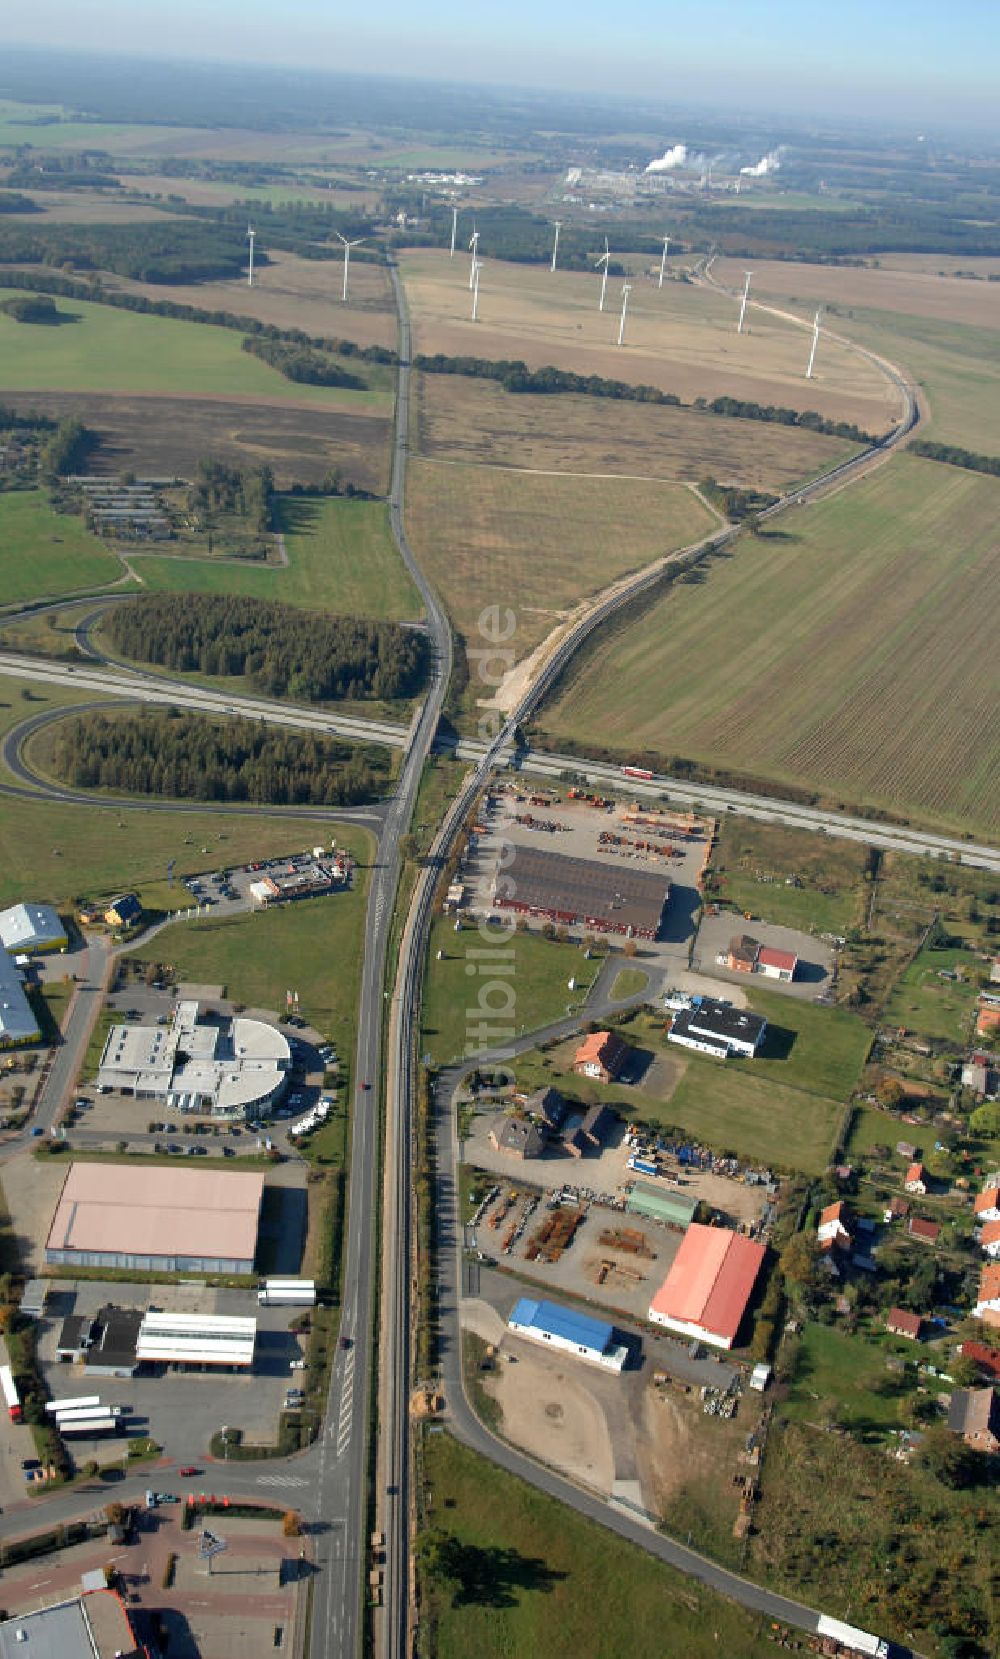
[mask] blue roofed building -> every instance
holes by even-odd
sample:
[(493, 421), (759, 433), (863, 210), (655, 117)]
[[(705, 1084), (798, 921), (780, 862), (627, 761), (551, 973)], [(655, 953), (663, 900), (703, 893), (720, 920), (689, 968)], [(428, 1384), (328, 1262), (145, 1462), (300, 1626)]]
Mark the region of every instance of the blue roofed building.
[(610, 1370), (620, 1373), (628, 1356), (628, 1347), (615, 1343), (613, 1325), (549, 1301), (523, 1297), (515, 1305), (508, 1322), (509, 1328), (519, 1335), (598, 1364)]

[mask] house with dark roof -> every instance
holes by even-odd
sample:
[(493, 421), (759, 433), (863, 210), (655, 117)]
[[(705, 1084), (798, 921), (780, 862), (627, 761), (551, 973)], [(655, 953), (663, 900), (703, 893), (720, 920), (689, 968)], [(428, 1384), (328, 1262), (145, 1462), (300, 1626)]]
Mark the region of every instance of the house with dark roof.
[(756, 968), (760, 946), (759, 941), (748, 934), (734, 935), (730, 941), (726, 964), (729, 971), (753, 973)]
[(632, 1051), (616, 1031), (606, 1030), (589, 1033), (576, 1051), (573, 1068), (576, 1073), (607, 1083), (612, 1082), (622, 1071)]
[(582, 1129), (578, 1126), (562, 1137), (561, 1145), (568, 1154), (577, 1158), (583, 1158), (592, 1148), (592, 1144), (583, 1133)]
[(551, 1085), (539, 1089), (530, 1094), (525, 1101), (525, 1111), (544, 1129), (554, 1133), (558, 1132), (566, 1116), (567, 1104), (562, 1094)]
[(1000, 1398), (991, 1386), (977, 1389), (957, 1389), (952, 1391), (948, 1417), (948, 1427), (954, 1432), (961, 1435), (967, 1445), (988, 1455), (993, 1455), (1000, 1450)]
[(933, 1244), (937, 1242), (941, 1230), (939, 1224), (920, 1217), (911, 1217), (908, 1224), (908, 1232), (910, 1236), (922, 1242)]
[(756, 1054), (764, 1039), (767, 1027), (764, 1018), (745, 1009), (739, 1009), (713, 998), (702, 997), (695, 1000), (692, 1006), (675, 1013), (667, 1040), (723, 1060), (733, 1054), (749, 1058)]
[(616, 1113), (607, 1106), (600, 1104), (591, 1107), (586, 1114), (580, 1127), (583, 1135), (593, 1147), (601, 1147), (618, 1120)]
[(104, 914), (105, 922), (112, 927), (129, 927), (137, 924), (142, 916), (142, 907), (136, 893), (125, 893), (112, 900)]
[(496, 1150), (523, 1160), (541, 1156), (544, 1149), (544, 1144), (541, 1132), (537, 1125), (527, 1117), (507, 1115), (496, 1120), (488, 1132), (489, 1140)]

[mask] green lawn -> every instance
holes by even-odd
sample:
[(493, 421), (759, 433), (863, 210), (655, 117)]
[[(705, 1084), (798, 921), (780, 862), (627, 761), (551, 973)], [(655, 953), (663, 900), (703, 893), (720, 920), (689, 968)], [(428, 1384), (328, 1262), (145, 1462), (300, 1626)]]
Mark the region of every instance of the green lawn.
[(927, 1152), (929, 1161), (934, 1139), (934, 1132), (925, 1127), (903, 1123), (899, 1118), (870, 1107), (860, 1106), (855, 1109), (847, 1150), (851, 1156), (871, 1155), (875, 1147), (883, 1146), (889, 1149), (888, 1157), (879, 1161), (894, 1164), (901, 1174), (911, 1161), (896, 1154), (895, 1148), (897, 1141), (904, 1140)]
[(646, 973), (639, 969), (631, 968), (623, 968), (617, 973), (611, 988), (611, 997), (615, 1000), (621, 1000), (637, 995), (643, 991), (649, 983), (649, 979)]
[(679, 1127), (720, 1151), (731, 1151), (767, 1164), (819, 1174), (829, 1162), (834, 1136), (844, 1108), (838, 1101), (778, 1083), (741, 1069), (733, 1061), (720, 1062), (692, 1054), (690, 1065), (669, 1101), (660, 1107), (660, 1120)]
[(996, 333), (986, 328), (914, 315), (854, 307), (841, 325), (834, 314), (834, 324), (844, 332), (907, 367), (925, 391), (929, 405), (929, 420), (921, 426), (919, 435), (978, 451), (997, 452), (997, 443), (991, 440), (1000, 393), (1000, 356)]
[(871, 1044), (871, 1033), (858, 1016), (844, 1009), (821, 1007), (779, 993), (759, 991), (755, 986), (748, 998), (749, 1006), (768, 1020), (768, 1031), (764, 1047), (754, 1060), (728, 1060), (725, 1066), (802, 1090), (845, 1100), (857, 1083)]
[[(887, 1005), (885, 1013), (887, 1024), (907, 1027), (928, 1038), (940, 1038), (958, 1044), (970, 1037), (970, 1017), (975, 1004), (977, 989), (970, 976), (983, 966), (971, 952), (963, 950), (925, 950), (921, 951), (903, 974)], [(963, 981), (940, 978), (941, 973), (957, 969), (966, 976)]]
[[(115, 583), (124, 573), (121, 563), (98, 538), (86, 530), (80, 518), (55, 512), (41, 490), (0, 491), (0, 605), (78, 590), (85, 591)], [(0, 379), (4, 379), (3, 339), (0, 333)], [(0, 332), (5, 320), (0, 316)]]
[(887, 1338), (883, 1345), (858, 1336), (850, 1336), (817, 1323), (806, 1323), (797, 1344), (788, 1396), (781, 1406), (781, 1415), (787, 1419), (822, 1424), (830, 1417), (830, 1402), (835, 1402), (836, 1422), (854, 1434), (880, 1434), (900, 1425), (899, 1403), (900, 1391), (885, 1362), (892, 1353), (913, 1359), (915, 1347), (904, 1339)]
[(422, 605), (391, 536), (387, 506), (381, 502), (284, 496), (278, 499), (276, 527), (284, 532), (289, 564), (284, 568), (159, 557), (155, 554), (129, 555), (149, 591), (233, 593), (349, 615), (397, 620), (420, 618)]
[[(452, 919), (441, 917), (432, 929), (424, 994), (421, 1044), (436, 1065), (446, 1063), (475, 1050), (484, 1040), (494, 1046), (505, 1038), (493, 1034), (497, 1027), (513, 1026), (515, 1035), (534, 1030), (579, 1008), (602, 963), (598, 959), (586, 960), (579, 946), (547, 940), (535, 933), (515, 933), (509, 937), (498, 928), (496, 944), (490, 943), (479, 929), (467, 925), (456, 935)], [(491, 1031), (481, 1039), (476, 1033), (482, 1017)], [(576, 991), (567, 989), (570, 977), (577, 978)], [(481, 1016), (480, 1008), (504, 1010)], [(436, 960), (439, 949), (444, 959)]]
[[(803, 830), (762, 823), (732, 814), (723, 814), (710, 868), (718, 883), (710, 895), (730, 901), (741, 912), (746, 910), (781, 925), (842, 934), (861, 917), (866, 851), (856, 843), (819, 836)], [(802, 885), (785, 885), (790, 879)]]
[[(263, 399), (271, 403), (294, 402), (333, 408), (374, 405), (391, 406), (391, 392), (380, 382), (378, 390), (356, 391), (294, 383), (242, 348), (238, 331), (113, 308), (88, 302), (59, 298), (56, 305), (69, 319), (56, 328), (21, 324), (0, 312), (0, 390), (8, 392), (31, 390), (98, 391), (108, 393), (160, 393), (185, 396), (214, 395)], [(0, 301), (18, 291), (0, 288)]]
[(362, 955), (367, 876), (361, 869), (350, 892), (273, 907), (258, 913), (177, 923), (161, 931), (146, 949), (139, 948), (133, 954), (171, 965), (178, 979), (225, 986), (226, 995), (249, 1006), (284, 1011), (287, 990), (299, 991), (301, 1015), (336, 1044), (343, 1063), (349, 1063), (353, 1050), (353, 1036)]
[(666, 1659), (667, 1654), (697, 1659), (728, 1655), (757, 1659), (774, 1653), (764, 1620), (740, 1608), (465, 1449), (445, 1433), (429, 1433), (424, 1440), (424, 1467), (429, 1501), (428, 1524), (454, 1535), (465, 1548), (466, 1581), (454, 1596), (431, 1583), (424, 1609), (429, 1627), (426, 1651), (442, 1659), (521, 1659), (537, 1655), (550, 1659), (616, 1659), (625, 1644), (632, 1659)]

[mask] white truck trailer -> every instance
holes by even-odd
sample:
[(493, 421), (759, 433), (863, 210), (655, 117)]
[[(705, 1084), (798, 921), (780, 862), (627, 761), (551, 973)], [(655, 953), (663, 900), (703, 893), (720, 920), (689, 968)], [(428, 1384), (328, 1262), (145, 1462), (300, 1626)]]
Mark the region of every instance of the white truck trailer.
[(268, 1279), (258, 1290), (258, 1302), (263, 1305), (274, 1306), (315, 1306), (317, 1299), (315, 1281), (300, 1279)]

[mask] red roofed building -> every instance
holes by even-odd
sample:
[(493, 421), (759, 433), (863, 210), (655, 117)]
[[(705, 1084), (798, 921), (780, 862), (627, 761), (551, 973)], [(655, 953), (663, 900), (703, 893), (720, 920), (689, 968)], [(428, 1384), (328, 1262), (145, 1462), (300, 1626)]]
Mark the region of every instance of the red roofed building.
[(892, 1307), (886, 1317), (886, 1327), (889, 1333), (907, 1338), (915, 1341), (921, 1338), (923, 1322), (919, 1315), (898, 1307)]
[(927, 1194), (927, 1178), (923, 1163), (915, 1162), (909, 1166), (904, 1181), (904, 1190), (910, 1193)]
[(984, 1223), (1000, 1219), (1000, 1188), (990, 1186), (977, 1195), (975, 1201), (975, 1213), (977, 1220)]
[(820, 1250), (827, 1251), (835, 1249), (850, 1249), (852, 1240), (847, 1225), (848, 1215), (846, 1206), (841, 1200), (827, 1206), (820, 1212), (817, 1234)]
[(984, 1036), (1000, 1030), (1000, 996), (990, 993), (982, 993), (979, 999), (975, 1031), (977, 1035)]
[(629, 1048), (616, 1032), (600, 1031), (589, 1034), (577, 1050), (574, 1060), (574, 1072), (593, 1078), (609, 1084), (621, 1071), (630, 1053)]
[(785, 982), (791, 982), (794, 978), (799, 957), (794, 953), (784, 951), (767, 946), (761, 946), (757, 956), (757, 970), (766, 976)]
[(967, 1341), (962, 1343), (960, 1350), (961, 1356), (971, 1361), (988, 1374), (1000, 1381), (1000, 1348), (992, 1348), (974, 1341)]
[(985, 1224), (981, 1231), (979, 1240), (981, 1247), (991, 1258), (1000, 1259), (1000, 1221), (992, 1221)]
[(908, 1231), (911, 1236), (921, 1241), (933, 1244), (937, 1242), (941, 1230), (939, 1224), (919, 1217), (912, 1217), (908, 1224)]
[(650, 1304), (649, 1321), (728, 1350), (733, 1346), (765, 1257), (765, 1247), (728, 1229), (694, 1224), (689, 1227), (667, 1276)]
[(974, 1310), (974, 1316), (989, 1325), (1000, 1327), (1000, 1263), (990, 1262), (983, 1269), (980, 1281), (978, 1300)]

